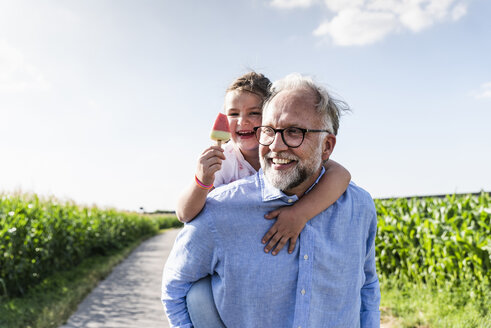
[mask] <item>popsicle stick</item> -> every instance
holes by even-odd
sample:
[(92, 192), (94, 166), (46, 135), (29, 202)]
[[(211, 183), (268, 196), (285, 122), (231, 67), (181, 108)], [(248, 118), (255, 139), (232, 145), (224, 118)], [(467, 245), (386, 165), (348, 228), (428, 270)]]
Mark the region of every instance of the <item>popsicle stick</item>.
[(220, 148), (221, 146), (222, 140), (217, 140), (217, 144)]

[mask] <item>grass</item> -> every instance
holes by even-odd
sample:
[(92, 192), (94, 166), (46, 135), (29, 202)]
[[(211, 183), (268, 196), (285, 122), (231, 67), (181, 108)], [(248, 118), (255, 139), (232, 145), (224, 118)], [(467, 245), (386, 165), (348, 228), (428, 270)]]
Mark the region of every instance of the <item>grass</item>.
[(145, 236), (133, 242), (121, 250), (110, 253), (105, 256), (97, 256), (85, 259), (81, 264), (70, 270), (59, 272), (47, 278), (40, 284), (29, 290), (24, 297), (9, 299), (4, 298), (0, 300), (0, 328), (37, 328), (58, 327), (65, 322), (76, 309), (78, 305), (102, 279), (109, 275), (115, 265), (123, 260), (144, 240), (151, 236)]
[(491, 295), (477, 295), (470, 291), (471, 289), (464, 286), (457, 289), (443, 289), (429, 288), (423, 285), (413, 285), (405, 284), (402, 288), (390, 281), (381, 284), (381, 290), (382, 298), (381, 302), (382, 322), (385, 322), (387, 327), (402, 328), (491, 328)]
[(183, 223), (178, 220), (176, 216), (177, 215), (171, 214), (166, 215), (160, 214), (145, 214), (151, 218), (152, 218), (158, 222), (159, 229), (179, 228), (183, 226)]

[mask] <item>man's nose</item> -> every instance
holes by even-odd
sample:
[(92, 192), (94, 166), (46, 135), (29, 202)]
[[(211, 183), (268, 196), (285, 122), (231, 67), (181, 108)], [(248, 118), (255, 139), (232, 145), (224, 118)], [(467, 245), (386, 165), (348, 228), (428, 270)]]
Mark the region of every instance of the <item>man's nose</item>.
[(288, 146), (284, 143), (281, 132), (277, 131), (279, 132), (276, 132), (275, 137), (272, 144), (269, 147), (271, 151), (276, 152), (283, 151), (288, 149)]

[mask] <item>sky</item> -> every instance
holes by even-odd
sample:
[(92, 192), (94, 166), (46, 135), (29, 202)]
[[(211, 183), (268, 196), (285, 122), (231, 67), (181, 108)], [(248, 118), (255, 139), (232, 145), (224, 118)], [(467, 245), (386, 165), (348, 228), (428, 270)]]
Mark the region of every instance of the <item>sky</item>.
[(491, 0), (221, 0), (199, 1), (116, 0), (54, 1), (0, 0), (0, 192), (33, 192), (89, 206), (112, 207), (123, 210), (174, 210), (178, 196), (193, 180), (199, 154), (213, 142), (209, 135), (215, 116), (222, 110), (225, 89), (237, 77), (253, 69), (275, 80), (293, 72), (311, 76), (351, 106), (351, 112), (342, 117), (333, 158), (349, 170), (355, 183), (368, 191), (374, 198), (491, 191), (491, 36)]

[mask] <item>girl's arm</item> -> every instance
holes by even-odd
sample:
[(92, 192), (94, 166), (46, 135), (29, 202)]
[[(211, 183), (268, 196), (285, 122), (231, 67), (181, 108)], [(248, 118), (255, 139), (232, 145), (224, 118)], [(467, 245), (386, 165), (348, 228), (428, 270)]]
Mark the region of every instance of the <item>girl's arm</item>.
[(265, 251), (267, 254), (274, 246), (275, 248), (271, 254), (275, 255), (282, 249), (288, 240), (291, 241), (287, 252), (292, 253), (295, 247), (298, 236), (308, 221), (332, 205), (346, 190), (351, 179), (351, 174), (345, 168), (335, 161), (329, 160), (324, 165), (326, 171), (317, 184), (309, 193), (299, 199), (294, 205), (282, 207), (265, 215), (265, 218), (270, 219), (277, 217), (277, 221), (270, 229), (262, 239), (262, 243), (266, 244)]
[(204, 188), (208, 185), (213, 185), (215, 172), (220, 171), (222, 160), (225, 159), (222, 148), (218, 146), (211, 146), (204, 151), (199, 157), (197, 169), (193, 184), (188, 187), (179, 198), (176, 210), (176, 214), (179, 220), (180, 221), (186, 223), (191, 221), (198, 215), (205, 205), (207, 195), (212, 188)]

